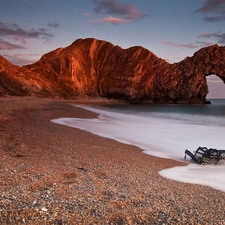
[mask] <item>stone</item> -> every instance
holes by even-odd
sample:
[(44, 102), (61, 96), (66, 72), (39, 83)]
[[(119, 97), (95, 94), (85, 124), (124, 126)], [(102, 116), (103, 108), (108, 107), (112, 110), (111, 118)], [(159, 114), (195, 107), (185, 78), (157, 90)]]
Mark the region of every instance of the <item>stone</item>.
[(148, 50), (140, 46), (123, 49), (108, 42), (91, 38), (79, 39), (66, 48), (59, 48), (44, 55), (38, 61), (33, 64), (21, 67), (10, 64), (6, 59), (0, 56), (0, 95), (32, 95), (40, 97), (58, 97), (66, 99), (74, 99), (78, 96), (100, 97), (110, 99), (116, 99), (135, 104), (144, 102), (161, 103), (186, 103), (190, 104), (201, 103), (207, 103), (206, 98), (208, 93), (208, 89), (206, 77), (211, 74), (215, 74), (225, 82), (225, 47), (216, 45), (203, 48), (196, 52), (192, 57), (188, 57), (178, 63), (171, 64), (160, 58)]

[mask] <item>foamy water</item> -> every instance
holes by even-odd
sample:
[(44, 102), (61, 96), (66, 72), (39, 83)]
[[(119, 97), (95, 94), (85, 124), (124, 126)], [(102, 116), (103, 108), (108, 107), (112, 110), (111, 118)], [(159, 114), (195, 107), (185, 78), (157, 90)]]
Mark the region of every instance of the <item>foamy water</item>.
[[(141, 148), (145, 153), (159, 157), (168, 158), (183, 161), (185, 149), (196, 150), (199, 146), (203, 146), (221, 149), (225, 149), (225, 143), (224, 139), (225, 129), (224, 107), (211, 105), (203, 106), (126, 106), (122, 105), (112, 106), (98, 106), (74, 105), (97, 113), (99, 117), (92, 119), (68, 118), (61, 118), (52, 120), (52, 122), (82, 129), (103, 137), (111, 138), (120, 142), (134, 145)], [(198, 165), (192, 163), (187, 166), (177, 167), (159, 171), (159, 174), (169, 179), (185, 182), (206, 185), (219, 190), (225, 191), (225, 165), (212, 166)]]

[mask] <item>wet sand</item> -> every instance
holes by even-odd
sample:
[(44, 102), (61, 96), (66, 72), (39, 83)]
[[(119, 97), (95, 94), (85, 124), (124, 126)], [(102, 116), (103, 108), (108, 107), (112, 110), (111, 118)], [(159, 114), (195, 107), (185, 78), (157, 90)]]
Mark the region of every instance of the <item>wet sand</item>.
[[(10, 97), (0, 97), (0, 155), (1, 159), (0, 170), (0, 224), (225, 224), (225, 193), (205, 186), (176, 182), (162, 177), (157, 172), (163, 169), (175, 166), (185, 165), (185, 163), (153, 157), (145, 154), (138, 148), (94, 135), (88, 132), (53, 123), (49, 120), (61, 117), (69, 117), (92, 118), (97, 116), (96, 114), (70, 105), (73, 101), (46, 99)], [(105, 101), (89, 101), (89, 103), (98, 103), (105, 104)], [(86, 103), (85, 99), (73, 102)]]

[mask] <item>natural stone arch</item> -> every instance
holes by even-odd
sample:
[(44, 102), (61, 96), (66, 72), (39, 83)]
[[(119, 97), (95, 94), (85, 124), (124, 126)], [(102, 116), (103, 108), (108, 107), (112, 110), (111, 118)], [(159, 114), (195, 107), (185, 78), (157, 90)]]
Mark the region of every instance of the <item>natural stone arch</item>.
[[(158, 103), (178, 103), (197, 104), (207, 103), (208, 86), (206, 77), (211, 74), (215, 74), (225, 82), (225, 47), (216, 45), (203, 48), (196, 52), (192, 57), (188, 57), (178, 63), (170, 64), (164, 60), (159, 58), (148, 50), (142, 47), (138, 46), (125, 49), (107, 42), (90, 38), (88, 39), (79, 39), (66, 48), (57, 49), (44, 55), (40, 60), (35, 63), (24, 67), (10, 66), (0, 58), (1, 74), (4, 69), (7, 76), (12, 78), (21, 85), (24, 90), (28, 90), (29, 94), (33, 93), (39, 96), (57, 96), (71, 99), (78, 95), (85, 96), (97, 96), (110, 99), (111, 98), (125, 101), (131, 103), (152, 102)], [(1, 92), (8, 94), (7, 90), (3, 87)]]
[[(221, 47), (214, 45), (201, 49), (192, 56), (185, 59), (178, 63), (170, 64), (164, 60), (159, 58), (150, 51), (139, 46), (123, 49), (108, 42), (92, 39), (79, 39), (69, 46), (59, 51), (53, 51), (43, 56), (39, 61), (32, 65), (25, 67), (30, 71), (37, 71), (39, 74), (34, 76), (45, 80), (50, 74), (54, 76), (56, 81), (62, 80), (63, 84), (58, 82), (52, 83), (48, 88), (48, 93), (54, 93), (65, 96), (69, 98), (76, 94), (89, 95), (93, 95), (93, 93), (100, 97), (117, 99), (132, 103), (150, 102), (171, 103), (180, 103), (197, 104), (207, 103), (206, 97), (208, 93), (208, 87), (206, 77), (211, 74), (216, 74), (225, 82), (225, 47)], [(70, 63), (64, 63), (65, 57)], [(71, 87), (76, 91), (70, 93)], [(55, 62), (61, 64), (55, 67)], [(83, 82), (77, 82), (78, 79)]]
[(176, 102), (176, 98), (177, 99), (187, 103), (207, 103), (206, 98), (208, 92), (208, 88), (207, 81), (206, 77), (212, 74), (216, 74), (225, 84), (225, 47), (223, 46), (214, 45), (207, 47), (203, 48), (196, 52), (192, 57), (188, 57), (179, 63), (171, 64), (170, 71), (164, 76), (172, 80), (176, 80), (177, 84), (174, 88), (175, 97), (174, 98)]

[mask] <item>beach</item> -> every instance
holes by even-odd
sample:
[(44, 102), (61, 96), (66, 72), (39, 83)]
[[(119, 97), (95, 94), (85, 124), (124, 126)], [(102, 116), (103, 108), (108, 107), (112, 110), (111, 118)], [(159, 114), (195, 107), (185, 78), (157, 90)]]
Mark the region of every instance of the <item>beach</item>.
[[(111, 139), (101, 137), (79, 129), (54, 123), (50, 120), (62, 117), (87, 118), (95, 118), (98, 114), (70, 105), (81, 101), (85, 104), (86, 100), (71, 101), (25, 97), (0, 97), (0, 150), (1, 154), (0, 175), (0, 224), (143, 224), (225, 224), (225, 193), (206, 186), (173, 181), (160, 176), (158, 172), (164, 169), (179, 166), (186, 165), (186, 163), (173, 160), (160, 158), (145, 154), (142, 150), (134, 146), (123, 144)], [(109, 103), (97, 99), (96, 103), (107, 104)]]

